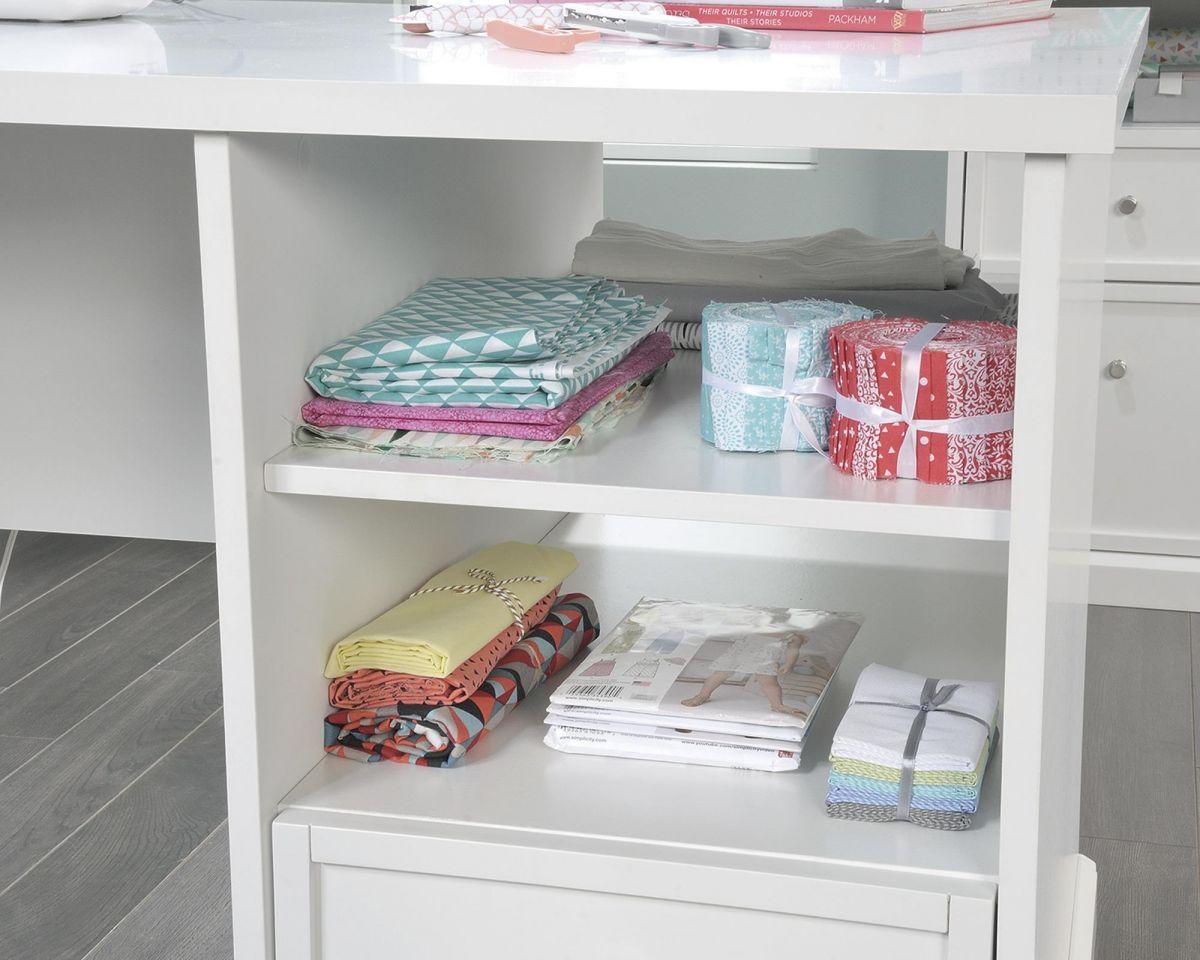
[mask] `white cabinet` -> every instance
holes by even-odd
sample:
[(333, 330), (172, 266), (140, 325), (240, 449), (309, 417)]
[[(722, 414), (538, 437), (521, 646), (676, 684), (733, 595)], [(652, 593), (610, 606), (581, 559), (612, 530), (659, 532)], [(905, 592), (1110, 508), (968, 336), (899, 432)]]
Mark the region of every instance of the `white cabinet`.
[(1200, 191), (1196, 182), (1200, 176), (1200, 149), (1156, 149), (1127, 147), (1118, 150), (1113, 160), (1110, 197), (1106, 278), (1113, 281), (1200, 282)]
[[(209, 1), (204, 21), (173, 4), (154, 5), (135, 26), (164, 51), (161, 60), (123, 59), (104, 23), (71, 28), (74, 56), (55, 31), (20, 32), (21, 58), (0, 56), (0, 122), (193, 130), (221, 613), (234, 940), (237, 960), (292, 960), (476, 951), (511, 957), (722, 958), (769, 951), (783, 956), (1083, 960), (1090, 955), (1095, 873), (1078, 848), (1085, 625), (1104, 207), (1115, 125), (1147, 27), (1145, 11), (1064, 10), (1045, 25), (1045, 39), (1007, 49), (1005, 68), (966, 58), (931, 90), (919, 48), (897, 48), (895, 77), (878, 75), (878, 48), (834, 36), (775, 35), (770, 51), (702, 51), (605, 41), (560, 58), (498, 48), (487, 37), (413, 38), (393, 29), (386, 5)], [(602, 142), (834, 149), (1008, 151), (1023, 156), (1022, 304), (1037, 319), (1020, 330), (1013, 481), (964, 489), (853, 481), (816, 458), (721, 454), (696, 436), (696, 364), (677, 363), (640, 412), (560, 464), (429, 461), (290, 449), (290, 426), (307, 393), (299, 375), (317, 351), (436, 275), (562, 274), (575, 242), (601, 214)], [(608, 625), (643, 594), (863, 611), (867, 619), (813, 727), (800, 773), (785, 775), (560, 755), (541, 745), (541, 689), (452, 771), (350, 761), (326, 755), (318, 732), (327, 702), (321, 668), (331, 643), (475, 547), (509, 538), (569, 545), (581, 561), (567, 586), (590, 593)], [(929, 675), (1003, 679), (1005, 732), (971, 829), (958, 833), (828, 818), (824, 806), (830, 740), (857, 672), (872, 659)]]
[(1200, 471), (1200, 442), (1195, 423), (1196, 364), (1200, 356), (1200, 303), (1169, 303), (1110, 300), (1105, 304), (1100, 368), (1093, 544), (1098, 549), (1157, 554), (1200, 555), (1200, 499), (1195, 480)]
[[(279, 960), (355, 960), (374, 953), (378, 926), (362, 923), (362, 903), (439, 903), (470, 920), (494, 956), (508, 960), (562, 956), (584, 960), (709, 960), (720, 955), (713, 943), (738, 944), (739, 955), (761, 951), (824, 960), (884, 954), (904, 960), (987, 960), (992, 957), (999, 870), (1001, 759), (992, 759), (973, 829), (959, 833), (831, 819), (824, 812), (829, 744), (858, 672), (874, 659), (919, 670), (935, 662), (950, 675), (1000, 676), (1003, 671), (1004, 550), (977, 551), (970, 542), (872, 536), (848, 540), (842, 532), (588, 515), (566, 517), (541, 542), (572, 550), (581, 565), (568, 584), (595, 597), (601, 625), (615, 623), (642, 594), (757, 603), (775, 597), (816, 598), (838, 610), (855, 604), (867, 617), (814, 722), (800, 774), (788, 775), (562, 754), (544, 746), (546, 698), (561, 676), (532, 694), (454, 770), (430, 770), (325, 758), (284, 799), (272, 829)], [(446, 947), (446, 923), (406, 923), (403, 945), (416, 953)], [(935, 579), (948, 596), (931, 608), (926, 586)], [(666, 376), (694, 381), (697, 371), (672, 368)], [(323, 502), (319, 494), (299, 497), (301, 507)], [(616, 437), (608, 437), (604, 453), (613, 455)], [(512, 930), (511, 938), (482, 932)]]
[[(1121, 146), (1113, 156), (1107, 220), (1106, 279), (1111, 282), (1200, 282), (1200, 194), (1196, 184), (1200, 169), (1200, 130), (1196, 131), (1196, 148)], [(963, 241), (968, 252), (978, 255), (984, 275), (1002, 280), (1014, 277), (1020, 238), (1020, 205), (1013, 202), (1021, 187), (1021, 157), (1003, 154), (974, 154), (967, 160)], [(1138, 144), (1147, 140), (1145, 132), (1135, 131), (1129, 137), (1136, 135)]]
[[(1126, 124), (1119, 132), (1108, 192), (1102, 360), (1096, 372), (1098, 400), (1091, 595), (1094, 602), (1200, 610), (1200, 513), (1193, 480), (1200, 468), (1200, 444), (1190, 423), (1195, 377), (1191, 369), (1200, 353), (1200, 233), (1194, 228), (1200, 213), (1200, 126)], [(1003, 288), (1015, 289), (1021, 232), (1021, 157), (1005, 154), (970, 154), (966, 157), (961, 226), (963, 248), (977, 257), (985, 277)], [(949, 196), (961, 188), (952, 179)]]

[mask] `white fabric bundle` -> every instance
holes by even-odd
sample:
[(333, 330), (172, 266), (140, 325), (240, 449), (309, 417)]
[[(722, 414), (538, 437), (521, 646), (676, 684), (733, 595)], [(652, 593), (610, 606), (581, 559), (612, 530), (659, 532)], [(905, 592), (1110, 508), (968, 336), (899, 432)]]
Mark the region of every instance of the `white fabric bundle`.
[[(860, 673), (848, 708), (836, 732), (831, 749), (832, 756), (898, 768), (902, 766), (904, 749), (916, 710), (864, 702), (880, 701), (911, 706), (919, 704), (926, 677), (873, 663)], [(939, 710), (930, 711), (916, 752), (915, 767), (917, 771), (971, 771), (976, 768), (996, 715), (999, 699), (999, 686), (991, 682), (939, 679), (938, 689), (955, 684), (959, 685)], [(978, 723), (953, 714), (949, 710), (969, 714), (983, 721)]]

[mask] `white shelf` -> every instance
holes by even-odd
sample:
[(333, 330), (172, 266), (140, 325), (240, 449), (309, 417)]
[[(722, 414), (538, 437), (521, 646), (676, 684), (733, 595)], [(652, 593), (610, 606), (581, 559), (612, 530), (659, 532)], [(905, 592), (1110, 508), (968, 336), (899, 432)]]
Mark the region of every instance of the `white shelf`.
[(1006, 540), (1009, 527), (1009, 482), (940, 487), (913, 481), (867, 481), (844, 475), (815, 453), (762, 454), (721, 452), (699, 438), (699, 352), (682, 350), (653, 388), (644, 408), (609, 430), (585, 439), (576, 450), (551, 465), (424, 459), (332, 450), (289, 447), (265, 464), (266, 490), (281, 493), (700, 520), (712, 520), (990, 540)]
[[(994, 758), (987, 773), (981, 807), (971, 830), (951, 834), (901, 823), (869, 824), (830, 819), (824, 811), (829, 743), (858, 672), (872, 660), (945, 677), (1000, 679), (1003, 671), (1005, 590), (1001, 564), (966, 560), (980, 548), (951, 544), (943, 551), (888, 538), (846, 538), (822, 533), (725, 526), (701, 541), (687, 524), (588, 517), (564, 521), (545, 540), (575, 551), (581, 565), (567, 585), (596, 599), (604, 633), (643, 595), (861, 611), (867, 617), (817, 717), (800, 773), (762, 773), (556, 753), (542, 743), (548, 689), (540, 688), (455, 769), (439, 770), (379, 763), (367, 765), (327, 756), (280, 804), (302, 818), (311, 814), (336, 827), (338, 815), (357, 817), (353, 830), (401, 832), (436, 823), (442, 835), (466, 838), (476, 829), (508, 832), (489, 842), (555, 846), (584, 853), (599, 841), (654, 845), (656, 859), (682, 863), (703, 850), (761, 859), (753, 869), (817, 873), (865, 868), (893, 872), (895, 886), (942, 890), (951, 880), (995, 882), (998, 870), (1000, 763)], [(803, 555), (824, 557), (821, 563), (800, 562)]]
[(442, 38), (412, 35), (391, 23), (392, 5), (207, 0), (201, 9), (160, 3), (118, 22), (57, 25), (6, 24), (0, 34), (0, 122), (377, 136), (787, 147), (1104, 153), (1113, 149), (1115, 122), (1127, 107), (1134, 53), (1145, 42), (1145, 12), (1137, 10), (1061, 10), (1040, 28), (1002, 26), (971, 31), (988, 55), (944, 48), (948, 38), (776, 31), (770, 49), (705, 51), (611, 39), (584, 45), (567, 58), (508, 49), (485, 37)]
[(1124, 148), (1190, 149), (1200, 149), (1200, 123), (1162, 123), (1134, 122), (1131, 114), (1117, 130), (1117, 146)]

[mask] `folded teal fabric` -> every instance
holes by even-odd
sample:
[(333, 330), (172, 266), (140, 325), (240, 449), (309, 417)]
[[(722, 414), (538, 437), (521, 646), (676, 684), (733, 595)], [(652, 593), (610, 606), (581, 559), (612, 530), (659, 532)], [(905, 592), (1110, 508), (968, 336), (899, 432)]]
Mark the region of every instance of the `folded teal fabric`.
[[(795, 347), (795, 373), (792, 381), (830, 376), (829, 330), (841, 324), (870, 317), (873, 312), (855, 305), (825, 300), (793, 300), (781, 302), (712, 303), (703, 310), (702, 363), (706, 374), (701, 397), (701, 438), (723, 450), (739, 451), (814, 450), (813, 446), (794, 430), (784, 433), (790, 400), (782, 396), (756, 396), (739, 386), (785, 388), (784, 380), (789, 334)], [(823, 449), (827, 444), (831, 408), (810, 405), (802, 407)]]
[(625, 297), (617, 284), (595, 277), (571, 276), (558, 278), (444, 278), (431, 281), (369, 325), (325, 348), (312, 362), (305, 379), (319, 395), (343, 400), (416, 405), (554, 408), (620, 362), (661, 321), (663, 312), (640, 297)]

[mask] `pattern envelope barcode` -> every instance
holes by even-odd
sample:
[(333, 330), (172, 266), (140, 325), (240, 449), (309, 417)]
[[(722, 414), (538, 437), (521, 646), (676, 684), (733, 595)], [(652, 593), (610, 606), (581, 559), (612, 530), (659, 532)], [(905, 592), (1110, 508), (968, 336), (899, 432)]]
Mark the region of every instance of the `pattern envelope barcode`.
[(574, 684), (566, 692), (566, 696), (588, 699), (609, 699), (620, 696), (624, 686), (619, 684)]

